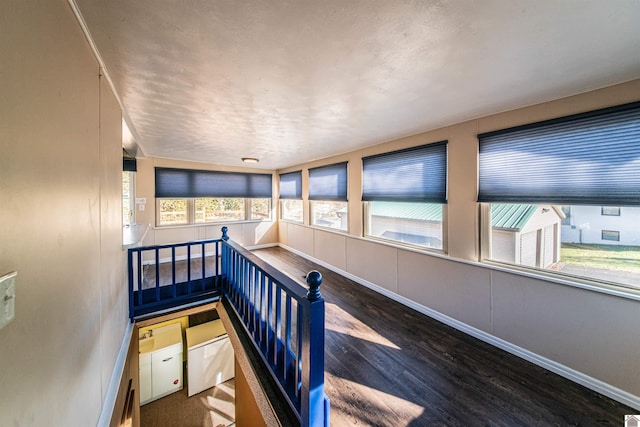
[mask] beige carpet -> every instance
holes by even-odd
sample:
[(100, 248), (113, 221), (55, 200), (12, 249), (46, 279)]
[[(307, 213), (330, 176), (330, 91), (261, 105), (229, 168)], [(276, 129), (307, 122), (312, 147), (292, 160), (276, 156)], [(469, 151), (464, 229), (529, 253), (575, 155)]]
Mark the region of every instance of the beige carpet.
[(235, 419), (235, 387), (234, 378), (226, 382), (191, 397), (187, 397), (187, 388), (155, 401), (142, 406), (140, 411), (141, 427), (206, 427), (233, 426)]

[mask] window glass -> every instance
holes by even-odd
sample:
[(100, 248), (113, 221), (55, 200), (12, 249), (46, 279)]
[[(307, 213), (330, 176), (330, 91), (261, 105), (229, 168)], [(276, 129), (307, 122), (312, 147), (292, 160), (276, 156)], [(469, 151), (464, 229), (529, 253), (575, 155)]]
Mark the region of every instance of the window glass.
[(620, 233), (619, 231), (607, 230), (602, 230), (601, 237), (602, 240), (616, 241), (620, 241)]
[(267, 198), (261, 198), (257, 199), (249, 199), (250, 207), (250, 220), (267, 220), (271, 218), (271, 199)]
[(240, 221), (245, 219), (244, 198), (195, 198), (195, 223), (219, 222), (226, 221)]
[(620, 216), (620, 207), (602, 207), (601, 212), (602, 216)]
[(374, 201), (368, 203), (366, 214), (366, 235), (369, 236), (412, 245), (441, 250), (443, 249), (443, 205), (438, 203), (415, 203)]
[(347, 201), (311, 201), (311, 215), (312, 219), (311, 224), (313, 225), (327, 227), (346, 231), (348, 228), (348, 216)]
[(158, 217), (157, 219), (158, 225), (180, 225), (189, 223), (188, 206), (188, 199), (157, 199), (158, 211)]
[(636, 226), (640, 221), (640, 207), (620, 207), (620, 216), (602, 216), (601, 206), (534, 204), (504, 204), (492, 203), (490, 207), (490, 215), (491, 230), (489, 259), (496, 261), (536, 268), (574, 276), (636, 287), (640, 285), (640, 229)]
[(303, 223), (303, 200), (286, 199), (281, 201), (281, 219), (286, 220), (293, 221)]
[(127, 171), (123, 171), (122, 176), (122, 204), (123, 226), (128, 226), (135, 223), (135, 211), (134, 176), (133, 172)]

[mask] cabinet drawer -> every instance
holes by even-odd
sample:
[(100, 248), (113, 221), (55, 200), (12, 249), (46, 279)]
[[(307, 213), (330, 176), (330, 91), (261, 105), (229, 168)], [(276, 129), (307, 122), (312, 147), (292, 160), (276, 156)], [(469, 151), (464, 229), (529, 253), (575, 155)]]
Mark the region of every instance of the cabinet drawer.
[(170, 357), (175, 356), (181, 357), (182, 353), (182, 346), (181, 342), (176, 344), (156, 351), (152, 353), (152, 359), (154, 364), (157, 361), (161, 361), (165, 359)]

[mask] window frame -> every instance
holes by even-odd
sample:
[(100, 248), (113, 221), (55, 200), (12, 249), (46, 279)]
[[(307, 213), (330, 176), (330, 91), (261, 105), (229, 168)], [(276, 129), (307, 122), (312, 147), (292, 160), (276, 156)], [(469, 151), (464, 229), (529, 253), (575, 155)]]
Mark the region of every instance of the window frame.
[[(633, 281), (617, 278), (614, 274), (599, 276), (595, 271), (587, 276), (577, 272), (563, 272), (492, 260), (491, 241), (492, 236), (491, 203), (582, 206), (597, 207), (607, 206), (640, 207), (640, 195), (637, 191), (638, 175), (638, 146), (640, 102), (626, 104), (485, 133), (478, 134), (478, 199), (481, 214), (480, 241), (480, 262), (504, 266), (506, 270), (513, 270), (565, 280), (599, 289), (610, 288), (620, 290), (640, 292), (640, 286)], [(571, 230), (589, 230), (570, 221)], [(597, 237), (591, 236), (592, 244), (597, 245)], [(609, 228), (608, 223), (602, 223), (603, 228)], [(561, 179), (569, 174), (571, 179)], [(594, 231), (599, 228), (590, 225)]]
[[(601, 232), (601, 240), (604, 241), (611, 241), (620, 242), (620, 231), (602, 229)], [(616, 238), (607, 238), (606, 239), (605, 234), (609, 234), (611, 236)]]
[[(135, 192), (135, 171), (128, 170), (124, 170), (122, 178), (124, 187), (124, 174), (128, 174), (129, 180), (129, 194), (128, 203), (125, 203), (124, 190), (122, 196), (122, 213), (123, 227), (131, 226), (136, 224), (136, 215)], [(127, 206), (129, 210), (129, 222), (127, 225), (124, 220), (124, 210)]]
[[(621, 216), (621, 207), (617, 206), (618, 207), (608, 206), (602, 206), (601, 209), (601, 216), (612, 216), (617, 217)], [(607, 209), (612, 209), (614, 213), (606, 212)]]
[[(507, 271), (512, 271), (544, 277), (546, 279), (553, 279), (569, 285), (582, 287), (586, 286), (590, 289), (599, 290), (609, 289), (618, 291), (640, 293), (640, 285), (633, 284), (616, 281), (612, 279), (599, 278), (591, 276), (581, 275), (569, 272), (557, 271), (546, 268), (534, 266), (530, 266), (492, 259), (491, 236), (492, 232), (491, 219), (491, 202), (480, 202), (480, 252), (479, 261), (483, 264), (501, 268)], [(613, 242), (617, 240), (607, 240), (601, 239), (603, 243), (591, 243), (594, 245), (607, 245), (608, 241)], [(532, 202), (531, 204), (540, 205), (541, 203)], [(612, 230), (601, 230), (601, 234), (604, 231), (614, 231)], [(589, 205), (597, 208), (597, 205)], [(562, 233), (559, 229), (557, 233)], [(557, 238), (562, 239), (561, 235)]]
[[(363, 205), (363, 238), (370, 239), (403, 247), (408, 247), (422, 251), (442, 253), (447, 253), (448, 249), (447, 221), (448, 177), (448, 140), (441, 140), (436, 142), (368, 156), (362, 158), (362, 193), (361, 198)], [(441, 248), (373, 235), (372, 231), (371, 217), (372, 203), (378, 202), (394, 203), (429, 204), (439, 205), (441, 210), (440, 232)], [(394, 185), (399, 179), (403, 180), (404, 186)], [(429, 236), (416, 235), (428, 240)]]
[[(349, 162), (345, 161), (312, 168), (308, 169), (308, 177), (309, 225), (311, 226), (343, 233), (349, 233), (349, 188), (348, 184), (349, 174)], [(347, 210), (346, 227), (342, 228), (333, 227), (315, 223), (315, 215), (320, 203), (344, 203)]]
[[(301, 170), (279, 174), (279, 219), (282, 220), (300, 224), (300, 223), (304, 223), (304, 203), (302, 197), (302, 170)], [(301, 213), (299, 219), (295, 218), (287, 217), (284, 214), (288, 211), (285, 207), (285, 203), (292, 202), (300, 203), (300, 211)]]

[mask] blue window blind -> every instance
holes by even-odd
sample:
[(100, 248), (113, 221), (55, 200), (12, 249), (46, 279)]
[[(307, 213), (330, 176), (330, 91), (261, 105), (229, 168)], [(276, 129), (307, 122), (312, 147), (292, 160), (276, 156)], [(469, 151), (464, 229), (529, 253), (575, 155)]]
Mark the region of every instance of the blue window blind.
[(447, 203), (447, 140), (435, 143), (363, 158), (363, 186), (362, 201), (391, 201)]
[(207, 197), (232, 197), (255, 198), (272, 198), (272, 174), (260, 174), (196, 170), (163, 168), (155, 168), (155, 197), (160, 198)]
[(347, 162), (309, 169), (309, 200), (342, 201), (347, 201)]
[(528, 203), (541, 202), (562, 204), (609, 205), (640, 205), (640, 102), (624, 105), (479, 135), (479, 189), (478, 200), (482, 202), (507, 202)]
[(300, 171), (281, 174), (280, 177), (280, 199), (302, 199), (302, 172)]

